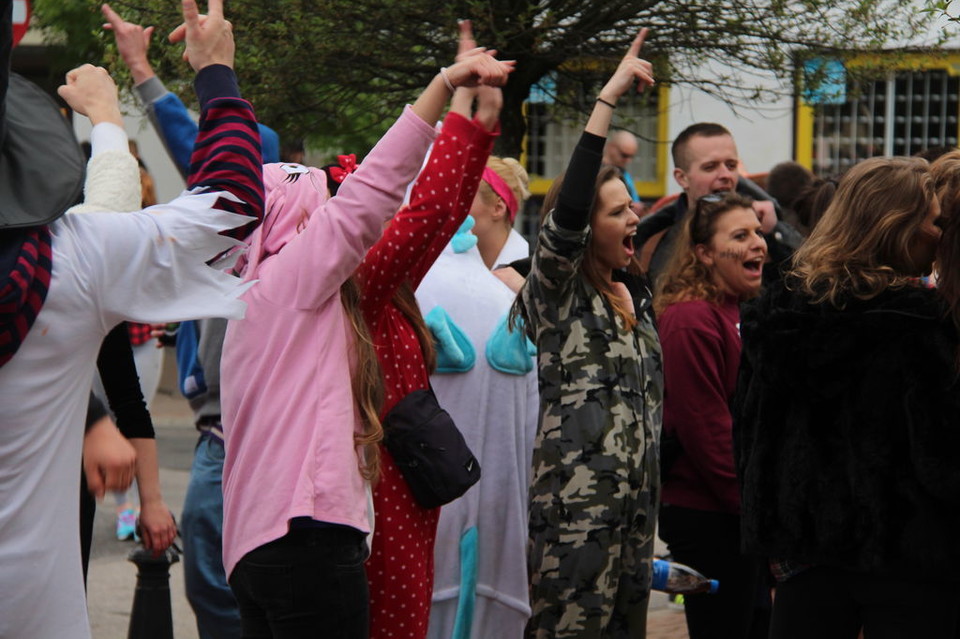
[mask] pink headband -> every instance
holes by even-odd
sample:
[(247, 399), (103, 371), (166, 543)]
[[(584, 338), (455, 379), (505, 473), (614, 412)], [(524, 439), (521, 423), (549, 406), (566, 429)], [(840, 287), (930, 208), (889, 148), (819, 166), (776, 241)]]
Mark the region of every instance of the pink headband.
[(503, 199), (509, 214), (509, 219), (512, 224), (515, 219), (518, 211), (518, 207), (516, 198), (512, 191), (503, 179), (493, 170), (488, 167), (485, 167), (482, 174), (482, 180), (486, 182), (496, 194)]

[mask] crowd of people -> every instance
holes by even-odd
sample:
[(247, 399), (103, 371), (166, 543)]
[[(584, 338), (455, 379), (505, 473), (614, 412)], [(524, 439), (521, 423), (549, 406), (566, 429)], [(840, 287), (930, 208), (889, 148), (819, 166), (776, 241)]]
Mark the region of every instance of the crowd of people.
[[(643, 29), (599, 92), (567, 167), (544, 198), (539, 235), (533, 250), (512, 226), (531, 192), (521, 163), (491, 155), (500, 128), (501, 90), (515, 68), (475, 42), (468, 22), (461, 23), (459, 49), (361, 161), (347, 154), (323, 168), (279, 159), (280, 141), (241, 96), (233, 67), (236, 44), (219, 0), (201, 16), (195, 0), (182, 0), (183, 24), (170, 35), (195, 73), (199, 124), (156, 76), (147, 58), (152, 32), (102, 7), (146, 112), (188, 185), (181, 197), (157, 204), (141, 188), (143, 173), (123, 131), (116, 85), (104, 69), (87, 64), (69, 73), (59, 96), (93, 124), (87, 163), (54, 102), (9, 72), (11, 15), (3, 16), (0, 187), (10, 194), (0, 209), (0, 638), (89, 637), (84, 589), (94, 498), (138, 483), (143, 544), (160, 553), (178, 533), (160, 490), (149, 404), (158, 364), (149, 326), (178, 322), (177, 366), (200, 433), (181, 521), (187, 594), (202, 637), (610, 638), (645, 637), (656, 534), (676, 560), (720, 582), (718, 591), (686, 596), (684, 608), (691, 639), (953, 637), (960, 628), (956, 499), (960, 496), (960, 237), (960, 150), (929, 158), (872, 158), (831, 179), (816, 179), (800, 165), (780, 164), (763, 187), (743, 177), (735, 140), (719, 123), (694, 123), (673, 140), (674, 177), (683, 191), (675, 201), (648, 213), (626, 168), (638, 147), (631, 133), (611, 129), (618, 100), (654, 85), (653, 66), (642, 58)], [(454, 421), (483, 474), (465, 495), (441, 506), (425, 502), (390, 434), (415, 395)], [(61, 169), (55, 176), (35, 171), (39, 152)]]

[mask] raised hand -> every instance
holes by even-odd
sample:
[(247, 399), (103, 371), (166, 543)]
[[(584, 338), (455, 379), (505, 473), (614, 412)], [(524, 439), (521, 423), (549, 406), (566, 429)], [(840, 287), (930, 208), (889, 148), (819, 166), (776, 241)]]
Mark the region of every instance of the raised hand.
[(118, 50), (125, 63), (130, 69), (135, 83), (139, 84), (155, 75), (149, 63), (147, 54), (154, 27), (145, 27), (125, 21), (107, 4), (102, 4), (101, 10), (107, 22), (103, 24), (103, 28), (114, 32)]
[(618, 99), (636, 83), (638, 92), (655, 83), (652, 66), (649, 62), (638, 57), (649, 30), (643, 27), (635, 38), (617, 69), (600, 92), (599, 98), (614, 105)]
[(186, 45), (183, 57), (197, 73), (203, 68), (215, 64), (222, 64), (232, 68), (234, 63), (235, 45), (232, 32), (232, 24), (223, 17), (223, 0), (208, 0), (208, 14), (200, 15), (195, 0), (182, 0), (184, 22), (168, 35), (171, 42), (185, 41)]
[(103, 67), (95, 67), (89, 63), (67, 72), (66, 83), (58, 88), (58, 93), (73, 110), (88, 117), (94, 125), (104, 122), (110, 122), (122, 126), (117, 87), (110, 75)]
[(493, 57), (493, 52), (483, 48), (475, 48), (457, 56), (457, 61), (446, 69), (447, 76), (454, 87), (472, 87), (481, 85), (492, 86), (505, 86), (510, 73), (514, 70), (515, 61), (500, 61)]
[[(451, 109), (469, 118), (474, 100), (477, 101), (476, 119), (488, 130), (493, 130), (498, 121), (503, 102), (502, 93), (499, 87), (483, 85), (477, 86), (459, 86), (456, 91), (451, 101)], [(457, 60), (460, 61), (465, 59), (478, 49), (473, 33), (471, 21), (462, 19), (459, 23), (459, 38)], [(491, 54), (496, 52), (486, 51)]]

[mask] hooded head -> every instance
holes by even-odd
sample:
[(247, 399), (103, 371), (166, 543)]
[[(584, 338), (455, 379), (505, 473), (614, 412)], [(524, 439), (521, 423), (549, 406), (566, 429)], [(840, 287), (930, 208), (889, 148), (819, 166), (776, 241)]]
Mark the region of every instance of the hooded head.
[(251, 236), (249, 252), (238, 261), (237, 270), (247, 279), (255, 279), (260, 263), (277, 253), (304, 228), (310, 217), (328, 201), (326, 174), (320, 169), (290, 163), (264, 164), (263, 174), (266, 197), (264, 220)]

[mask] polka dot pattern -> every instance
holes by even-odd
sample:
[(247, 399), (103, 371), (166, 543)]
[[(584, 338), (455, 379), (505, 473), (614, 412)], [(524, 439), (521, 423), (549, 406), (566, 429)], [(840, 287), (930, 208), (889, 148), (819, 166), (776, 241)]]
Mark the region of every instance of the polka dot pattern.
[[(431, 157), (412, 190), (409, 204), (399, 211), (379, 242), (368, 252), (357, 274), (362, 285), (361, 305), (376, 347), (386, 386), (384, 414), (409, 392), (428, 387), (429, 382), (422, 351), (414, 328), (391, 300), (405, 280), (415, 289), (469, 212), (495, 136), (457, 114), (448, 115), (431, 153)], [(440, 508), (427, 510), (418, 505), (388, 452), (382, 447), (382, 475), (373, 495), (376, 520), (371, 556), (366, 565), (370, 589), (371, 639), (425, 639), (433, 584), (433, 548)]]

